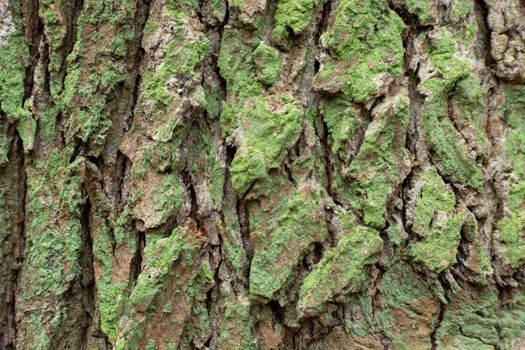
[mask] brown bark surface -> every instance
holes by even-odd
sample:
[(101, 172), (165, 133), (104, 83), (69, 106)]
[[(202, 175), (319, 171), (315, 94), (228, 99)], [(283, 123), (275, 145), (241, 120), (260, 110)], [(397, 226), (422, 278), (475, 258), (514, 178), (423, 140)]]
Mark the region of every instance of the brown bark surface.
[(519, 0), (0, 0), (0, 348), (22, 350), (101, 349), (476, 349), (525, 349), (525, 2)]

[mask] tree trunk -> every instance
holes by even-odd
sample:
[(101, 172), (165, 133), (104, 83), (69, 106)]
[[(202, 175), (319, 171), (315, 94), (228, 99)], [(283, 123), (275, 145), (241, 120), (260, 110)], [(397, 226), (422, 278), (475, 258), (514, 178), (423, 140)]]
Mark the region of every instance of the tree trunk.
[(21, 350), (122, 349), (525, 349), (525, 2), (519, 0), (0, 0), (0, 298), (0, 348)]

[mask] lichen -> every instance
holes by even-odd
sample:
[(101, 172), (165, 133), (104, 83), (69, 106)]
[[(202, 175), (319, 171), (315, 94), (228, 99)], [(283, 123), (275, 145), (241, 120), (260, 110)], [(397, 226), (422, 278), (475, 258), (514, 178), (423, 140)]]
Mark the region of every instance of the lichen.
[(23, 142), (24, 151), (27, 152), (33, 148), (34, 139), (36, 131), (36, 123), (32, 115), (29, 111), (27, 105), (24, 105), (25, 100), (25, 83), (24, 83), (26, 68), (29, 58), (29, 48), (21, 28), (17, 28), (20, 23), (20, 15), (21, 9), (19, 5), (12, 5), (11, 18), (12, 23), (5, 24), (8, 28), (8, 35), (5, 43), (0, 42), (2, 53), (0, 56), (0, 109), (6, 116), (8, 121), (12, 123), (17, 121), (17, 130)]
[(287, 37), (290, 29), (294, 35), (303, 34), (307, 29), (312, 21), (314, 13), (314, 9), (318, 6), (323, 4), (328, 0), (283, 0), (278, 2), (276, 11), (274, 16), (275, 22), (275, 27), (272, 34), (272, 39), (281, 44)]
[(517, 88), (506, 87), (504, 90), (505, 102), (501, 109), (502, 117), (506, 122), (508, 128), (503, 142), (506, 156), (512, 162), (514, 175), (508, 186), (508, 198), (507, 209), (504, 216), (498, 224), (498, 229), (500, 233), (500, 239), (503, 243), (507, 262), (511, 267), (516, 268), (522, 265), (525, 261), (525, 240), (522, 235), (525, 229), (525, 210), (523, 210), (525, 201), (525, 92), (525, 88), (522, 86)]
[(457, 41), (451, 34), (444, 31), (437, 40), (432, 41), (428, 51), (430, 63), (437, 73), (421, 83), (423, 92), (432, 96), (423, 105), (423, 128), (426, 145), (437, 159), (436, 165), (443, 176), (453, 179), (457, 182), (471, 187), (481, 192), (483, 191), (483, 176), (480, 165), (472, 155), (460, 133), (456, 128), (449, 117), (447, 103), (449, 94), (460, 81), (469, 77), (469, 66), (466, 60), (457, 57)]
[(428, 334), (436, 327), (439, 308), (439, 303), (434, 297), (432, 292), (426, 283), (410, 265), (402, 262), (395, 262), (383, 275), (377, 292), (383, 301), (381, 308), (378, 312), (377, 325), (389, 339), (393, 347), (397, 349), (427, 349), (431, 347), (431, 340)]
[[(366, 1), (348, 0), (341, 0), (337, 8), (334, 23), (321, 37), (322, 45), (330, 51), (332, 59), (325, 63), (315, 78), (315, 84), (318, 88), (332, 92), (340, 90), (356, 102), (364, 102), (372, 95), (378, 92), (382, 80), (395, 78), (402, 74), (403, 52), (402, 38), (401, 34), (404, 28), (403, 21), (387, 6), (386, 2), (370, 0)], [(336, 81), (337, 87), (329, 87)]]
[(369, 125), (358, 153), (350, 165), (343, 170), (343, 175), (352, 181), (350, 201), (354, 207), (362, 210), (365, 224), (378, 229), (382, 228), (385, 224), (386, 206), (395, 184), (399, 181), (401, 171), (406, 168), (410, 160), (408, 152), (405, 148), (405, 135), (404, 131), (408, 122), (408, 105), (404, 96), (399, 96), (389, 105), (385, 106), (383, 110), (378, 112), (378, 116)]
[(278, 81), (280, 77), (281, 69), (283, 64), (283, 60), (278, 51), (270, 46), (262, 43), (254, 50), (254, 61), (256, 69), (256, 75), (258, 80), (262, 83), (267, 85), (271, 85)]
[(238, 150), (231, 164), (232, 183), (239, 196), (244, 195), (254, 181), (267, 177), (269, 170), (280, 167), (280, 163), (288, 148), (292, 146), (299, 137), (302, 123), (303, 113), (297, 101), (287, 94), (282, 96), (271, 96), (266, 98), (260, 97), (247, 101), (234, 117), (238, 119), (239, 126), (237, 130), (237, 138)]
[(456, 201), (454, 193), (443, 181), (435, 168), (430, 168), (423, 176), (423, 183), (419, 197), (416, 201), (415, 206), (415, 213), (413, 221), (413, 230), (424, 238), (420, 241), (412, 244), (409, 250), (415, 262), (422, 263), (430, 270), (436, 272), (440, 272), (447, 268), (456, 262), (456, 253), (461, 237), (461, 229), (465, 220), (465, 214), (464, 209), (456, 208)]
[[(258, 349), (257, 342), (252, 333), (252, 329), (254, 322), (250, 312), (251, 305), (248, 299), (244, 296), (240, 296), (235, 300), (230, 300), (225, 306), (223, 325), (219, 338), (219, 349), (246, 350), (253, 350)], [(224, 293), (226, 297), (228, 293)]]
[(330, 301), (334, 301), (338, 295), (359, 292), (366, 284), (368, 278), (365, 272), (366, 266), (376, 263), (374, 255), (381, 251), (384, 243), (376, 230), (363, 226), (355, 226), (344, 234), (335, 247), (327, 251), (319, 263), (315, 266), (313, 270), (305, 279), (299, 290), (298, 311), (300, 315), (315, 315), (323, 311), (323, 305)]
[(312, 243), (323, 241), (327, 234), (321, 203), (321, 198), (319, 190), (306, 185), (297, 189), (289, 199), (286, 194), (273, 194), (282, 197), (283, 204), (281, 208), (276, 208), (275, 216), (267, 221), (261, 218), (256, 218), (252, 221), (254, 233), (262, 242), (262, 246), (255, 250), (250, 270), (250, 294), (254, 296), (260, 296), (271, 300), (276, 293), (289, 284), (295, 276), (295, 271), (300, 262), (303, 255)]

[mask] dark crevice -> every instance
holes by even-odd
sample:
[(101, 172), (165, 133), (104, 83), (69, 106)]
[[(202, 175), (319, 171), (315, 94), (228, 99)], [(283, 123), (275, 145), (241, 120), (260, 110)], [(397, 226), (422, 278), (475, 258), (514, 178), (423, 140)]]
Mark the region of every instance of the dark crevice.
[(381, 293), (379, 289), (383, 276), (386, 270), (380, 263), (376, 263), (375, 266), (377, 273), (373, 281), (371, 291), (372, 295), (371, 297), (371, 301), (372, 317), (375, 318), (378, 312), (382, 308), (381, 301)]
[(245, 201), (238, 198), (236, 208), (238, 220), (240, 227), (240, 232), (242, 243), (243, 248), (246, 254), (248, 262), (246, 273), (246, 281), (250, 282), (249, 281), (251, 265), (253, 258), (254, 253), (250, 238), (249, 212)]
[(136, 283), (141, 272), (145, 246), (146, 242), (145, 233), (138, 230), (136, 238), (136, 244), (135, 253), (131, 261), (130, 265), (130, 274), (129, 283), (130, 291), (134, 287)]
[(117, 152), (116, 168), (118, 172), (118, 181), (117, 192), (115, 198), (117, 206), (116, 209), (117, 216), (121, 213), (123, 209), (125, 200), (123, 192), (123, 189), (126, 178), (126, 171), (131, 167), (131, 162), (127, 156), (119, 150)]
[(326, 206), (324, 207), (325, 219), (325, 223), (327, 231), (328, 232), (331, 245), (334, 246), (337, 244), (336, 239), (336, 235), (337, 229), (334, 225), (333, 221), (335, 216), (334, 210), (332, 207)]
[(124, 122), (124, 131), (128, 131), (131, 127), (135, 114), (136, 105), (137, 105), (142, 77), (140, 67), (145, 55), (145, 51), (142, 44), (144, 29), (149, 17), (150, 13), (151, 0), (140, 0), (137, 5), (137, 11), (134, 23), (134, 33), (135, 31), (133, 46), (134, 44), (134, 59), (132, 75), (133, 76), (132, 99), (129, 116)]
[(30, 98), (33, 90), (34, 80), (34, 72), (40, 57), (40, 44), (43, 34), (43, 23), (38, 15), (39, 9), (39, 0), (30, 0), (24, 4), (24, 16), (23, 20), (25, 24), (25, 34), (28, 42), (29, 54), (29, 60), (25, 69), (24, 82), (24, 94), (22, 102), (22, 106), (24, 106), (26, 100)]
[(407, 26), (412, 26), (417, 27), (421, 26), (418, 16), (414, 14), (409, 11), (406, 3), (396, 2), (395, 3), (391, 0), (387, 0), (387, 3), (391, 10), (393, 10), (403, 21)]
[(320, 123), (316, 123), (315, 127), (316, 135), (320, 142), (323, 154), (323, 159), (325, 167), (326, 181), (326, 189), (329, 196), (333, 198), (334, 196), (332, 185), (332, 176), (333, 168), (330, 141), (329, 142), (330, 135), (328, 126), (321, 113), (318, 110), (318, 119)]
[(96, 307), (95, 288), (95, 281), (93, 267), (93, 244), (91, 232), (91, 210), (92, 206), (88, 197), (82, 209), (80, 220), (82, 230), (81, 231), (82, 248), (80, 251), (79, 261), (82, 273), (81, 280), (81, 297), (84, 304), (84, 318), (82, 326), (82, 340), (81, 349), (87, 349), (87, 347)]
[(63, 86), (67, 73), (67, 67), (68, 63), (67, 58), (73, 50), (75, 43), (77, 39), (77, 28), (78, 20), (81, 14), (84, 7), (84, 0), (72, 0), (74, 1), (65, 2), (65, 8), (66, 34), (64, 38), (64, 45), (63, 43), (64, 50), (61, 61), (60, 73), (62, 78), (61, 85)]
[[(338, 6), (340, 0), (327, 0), (323, 5), (321, 12), (321, 17), (318, 23), (315, 34), (315, 44), (317, 47), (321, 47), (320, 40), (321, 34), (328, 29), (329, 23), (332, 17), (331, 14)], [(317, 60), (316, 62), (318, 65), (319, 63)]]
[(285, 163), (283, 164), (283, 168), (287, 176), (289, 182), (293, 184), (293, 186), (297, 188), (298, 185), (296, 180), (293, 178), (293, 174), (291, 169), (289, 165)]
[(436, 323), (430, 335), (431, 344), (431, 348), (432, 350), (436, 350), (440, 349), (439, 343), (438, 332), (444, 319), (444, 317), (446, 305), (443, 301), (440, 301), (440, 307)]
[(349, 166), (355, 158), (359, 153), (362, 145), (363, 145), (368, 128), (373, 119), (372, 112), (376, 106), (384, 100), (384, 96), (379, 96), (374, 102), (370, 108), (366, 108), (366, 106), (362, 105), (358, 105), (360, 112), (361, 119), (362, 123), (361, 127), (356, 131), (352, 139), (352, 148), (348, 153), (345, 163)]
[(194, 220), (196, 224), (198, 229), (201, 230), (202, 226), (201, 220), (199, 216), (197, 198), (194, 186), (192, 181), (191, 174), (187, 171), (183, 171), (182, 176), (183, 182), (189, 195), (191, 203), (190, 213), (189, 216)]
[[(11, 165), (15, 167), (17, 175), (15, 179), (18, 183), (13, 183), (17, 192), (17, 211), (16, 215), (17, 221), (15, 230), (11, 231), (12, 234), (5, 243), (11, 245), (12, 264), (8, 278), (7, 283), (4, 287), (5, 300), (3, 300), (7, 312), (5, 316), (7, 321), (4, 329), (0, 329), (0, 348), (8, 350), (15, 350), (18, 331), (18, 326), (16, 318), (16, 309), (18, 289), (21, 268), (24, 262), (24, 251), (26, 231), (25, 222), (25, 212), (27, 189), (27, 183), (25, 169), (25, 156), (22, 141), (20, 136), (16, 130), (12, 127), (11, 132), (13, 139), (9, 152), (9, 164), (5, 171), (9, 171)], [(5, 255), (5, 259), (1, 263), (5, 266), (9, 265), (9, 261)], [(4, 169), (0, 168), (2, 177)]]
[(489, 68), (489, 75), (490, 73), (494, 74), (496, 67), (496, 62), (492, 56), (491, 49), (491, 31), (488, 23), (489, 13), (489, 8), (485, 0), (474, 0), (474, 13), (477, 25), (478, 25), (478, 41), (480, 44), (480, 48), (483, 54), (484, 61), (485, 67)]

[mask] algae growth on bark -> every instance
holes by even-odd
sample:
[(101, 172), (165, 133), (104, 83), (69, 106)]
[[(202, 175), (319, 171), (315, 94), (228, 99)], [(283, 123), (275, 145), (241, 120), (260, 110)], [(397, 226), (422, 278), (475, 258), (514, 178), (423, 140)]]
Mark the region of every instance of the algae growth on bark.
[(256, 349), (444, 349), (505, 350), (525, 348), (525, 2), (515, 0), (0, 0), (0, 348), (13, 350)]

